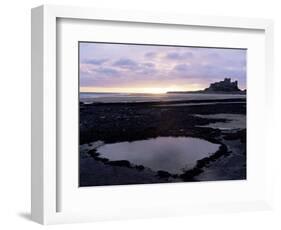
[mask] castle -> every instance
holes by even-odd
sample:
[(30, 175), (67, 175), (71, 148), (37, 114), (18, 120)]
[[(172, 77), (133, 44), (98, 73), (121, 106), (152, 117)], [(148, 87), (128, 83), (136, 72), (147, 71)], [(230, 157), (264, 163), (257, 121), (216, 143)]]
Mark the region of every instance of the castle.
[(222, 81), (213, 83), (212, 82), (208, 88), (204, 89), (204, 91), (209, 92), (239, 92), (241, 91), (238, 86), (238, 81), (231, 82), (231, 78), (226, 78)]

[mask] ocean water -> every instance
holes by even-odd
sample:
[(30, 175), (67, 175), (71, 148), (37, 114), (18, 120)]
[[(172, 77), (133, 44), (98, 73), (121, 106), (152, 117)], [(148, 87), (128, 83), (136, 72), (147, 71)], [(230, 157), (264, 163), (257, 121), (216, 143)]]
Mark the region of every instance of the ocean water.
[(182, 94), (178, 93), (164, 94), (143, 94), (123, 93), (80, 93), (80, 102), (89, 103), (117, 103), (124, 102), (128, 103), (137, 102), (155, 102), (170, 101), (193, 100), (208, 100), (223, 99), (227, 99), (246, 98), (246, 95), (236, 94), (206, 94), (194, 93)]

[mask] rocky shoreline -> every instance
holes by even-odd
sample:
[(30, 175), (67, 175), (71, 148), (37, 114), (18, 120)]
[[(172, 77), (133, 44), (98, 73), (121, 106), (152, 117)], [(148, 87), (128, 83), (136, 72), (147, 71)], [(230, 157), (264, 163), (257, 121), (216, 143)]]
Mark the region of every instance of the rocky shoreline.
[[(88, 104), (80, 103), (80, 186), (89, 186), (131, 184), (159, 183), (172, 182), (195, 181), (227, 180), (246, 179), (246, 127), (242, 129), (229, 129), (225, 130), (206, 126), (216, 122), (225, 123), (230, 122), (227, 118), (227, 114), (246, 115), (245, 99), (238, 99), (204, 100), (173, 101), (128, 103), (96, 103)], [(96, 149), (91, 147), (91, 143), (101, 141), (105, 143), (129, 142), (159, 137), (194, 137), (206, 140), (212, 143), (220, 144), (219, 150), (209, 156), (197, 161), (196, 166), (192, 169), (176, 175), (165, 171), (154, 171), (142, 165), (134, 165), (125, 159), (121, 161), (112, 161), (102, 157), (97, 153)], [(200, 115), (211, 115), (213, 114), (226, 114), (225, 118), (208, 118)]]

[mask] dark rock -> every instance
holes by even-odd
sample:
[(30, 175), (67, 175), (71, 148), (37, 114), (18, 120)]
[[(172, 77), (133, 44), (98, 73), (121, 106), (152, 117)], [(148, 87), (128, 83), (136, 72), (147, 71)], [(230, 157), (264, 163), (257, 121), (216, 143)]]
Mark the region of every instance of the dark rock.
[(93, 150), (90, 150), (89, 149), (88, 154), (93, 157), (98, 157), (99, 155), (99, 153), (97, 153), (96, 149), (91, 149)]
[(161, 178), (167, 178), (171, 176), (171, 174), (169, 172), (160, 170), (158, 172), (157, 170), (157, 175)]
[(106, 158), (102, 158), (98, 157), (97, 160), (102, 162), (105, 163), (110, 161)]
[(185, 171), (184, 173), (180, 175), (180, 178), (185, 181), (194, 181), (194, 177), (198, 175), (203, 172), (203, 168), (208, 166), (210, 162), (217, 160), (219, 158), (228, 154), (228, 150), (226, 146), (227, 145), (222, 144), (221, 145), (217, 151), (212, 155), (208, 157), (198, 160), (196, 165), (193, 169)]
[(194, 177), (198, 175), (204, 171), (201, 168), (197, 167), (196, 167), (191, 170), (189, 170), (184, 173), (180, 175), (180, 178), (184, 181), (194, 181)]
[(240, 130), (234, 133), (225, 134), (224, 137), (225, 140), (234, 140), (238, 139), (239, 140), (243, 143), (246, 143), (246, 129), (242, 129), (244, 130)]
[(125, 167), (132, 168), (132, 167), (130, 162), (126, 160), (120, 160), (116, 161), (108, 161), (106, 164), (110, 165), (115, 166)]
[(136, 169), (140, 171), (144, 170), (144, 166), (140, 165), (138, 165), (134, 167), (136, 168)]
[[(113, 143), (125, 141), (129, 141), (142, 140), (159, 136), (189, 136), (196, 137), (208, 140), (218, 137), (221, 130), (203, 127), (203, 129), (197, 126), (206, 125), (214, 121), (219, 121), (223, 122), (225, 120), (217, 120), (197, 117), (192, 114), (213, 114), (226, 112), (236, 114), (246, 114), (246, 108), (239, 103), (227, 103), (230, 102), (245, 102), (245, 99), (225, 99), (223, 100), (215, 100), (210, 102), (226, 102), (226, 104), (219, 104), (196, 106), (166, 107), (163, 111), (163, 107), (154, 106), (162, 104), (160, 102), (121, 104), (86, 105), (85, 108), (80, 110), (80, 144), (84, 144), (102, 140), (106, 143)], [(203, 103), (208, 101), (192, 101), (192, 103)], [(177, 102), (171, 101), (164, 104), (172, 104)], [(191, 101), (182, 101), (179, 103), (188, 103)], [(129, 120), (123, 119), (124, 116), (129, 117)], [(106, 118), (101, 119), (102, 115)]]

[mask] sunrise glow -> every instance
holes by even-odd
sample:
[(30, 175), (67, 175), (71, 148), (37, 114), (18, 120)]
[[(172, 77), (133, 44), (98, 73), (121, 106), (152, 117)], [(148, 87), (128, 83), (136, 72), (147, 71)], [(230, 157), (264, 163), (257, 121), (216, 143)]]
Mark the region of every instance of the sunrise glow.
[(245, 50), (237, 49), (202, 48), (192, 47), (184, 47), (141, 45), (98, 43), (80, 43), (80, 47), (79, 51), (80, 57), (80, 92), (103, 92), (126, 93), (138, 93), (161, 94), (171, 91), (190, 91), (201, 90), (209, 86), (210, 82), (215, 82), (228, 77), (239, 81), (239, 87), (243, 89), (246, 88), (246, 59)]
[(114, 93), (138, 93), (157, 94), (162, 94), (173, 91), (193, 91), (201, 89), (202, 87), (170, 87), (156, 88), (158, 87), (136, 88), (131, 87), (123, 88), (112, 88), (108, 87), (102, 88), (104, 87), (99, 88), (91, 87), (81, 87), (80, 90), (80, 92), (87, 93), (95, 93), (93, 92), (100, 93), (109, 93), (107, 92)]

